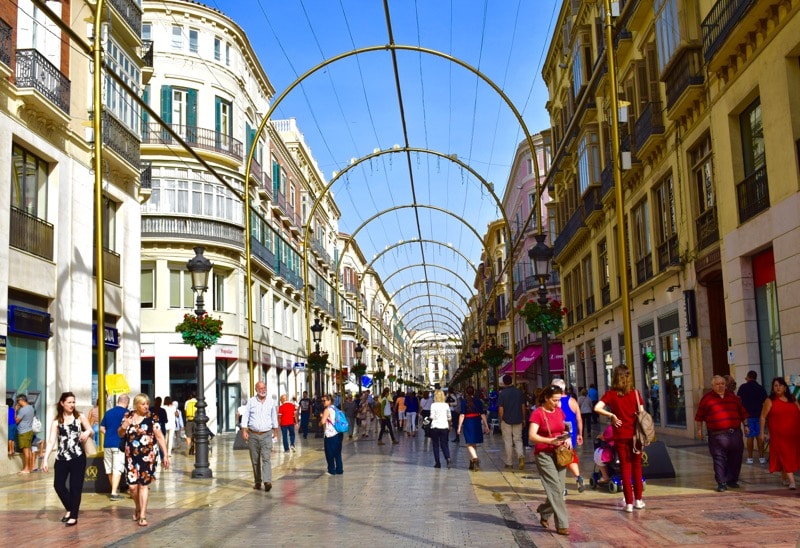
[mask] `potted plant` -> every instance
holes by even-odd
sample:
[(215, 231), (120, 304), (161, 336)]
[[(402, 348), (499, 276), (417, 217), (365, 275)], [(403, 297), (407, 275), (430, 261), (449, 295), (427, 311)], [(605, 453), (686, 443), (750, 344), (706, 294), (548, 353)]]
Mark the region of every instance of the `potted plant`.
[(209, 348), (217, 342), (221, 336), (223, 320), (213, 318), (207, 314), (199, 317), (195, 315), (186, 313), (183, 318), (183, 321), (176, 326), (175, 331), (181, 333), (184, 343), (191, 345), (198, 349), (204, 350)]
[(567, 313), (567, 309), (562, 307), (560, 302), (556, 300), (549, 301), (547, 305), (543, 306), (536, 301), (530, 300), (519, 310), (519, 315), (524, 318), (529, 329), (533, 332), (557, 333), (561, 331), (563, 323), (563, 316)]
[(351, 370), (352, 374), (357, 378), (355, 379), (360, 379), (366, 372), (367, 368), (366, 364), (358, 363), (352, 366)]
[[(385, 379), (386, 375), (384, 371), (380, 370), (379, 370), (373, 374), (373, 380), (376, 381), (381, 381)], [(390, 376), (390, 381), (392, 380)]]
[(324, 351), (315, 351), (308, 355), (308, 366), (311, 370), (315, 372), (319, 372), (324, 371), (328, 364), (328, 352)]
[(499, 367), (506, 359), (512, 357), (506, 350), (504, 346), (495, 344), (491, 344), (486, 347), (483, 352), (483, 359), (489, 367)]
[(397, 379), (397, 376), (393, 374), (389, 374), (387, 378), (390, 383), (394, 383)]

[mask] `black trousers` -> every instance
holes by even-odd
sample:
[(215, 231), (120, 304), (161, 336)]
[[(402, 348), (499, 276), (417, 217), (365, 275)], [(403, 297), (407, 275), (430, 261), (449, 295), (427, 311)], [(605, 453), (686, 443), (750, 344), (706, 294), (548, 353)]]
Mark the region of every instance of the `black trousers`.
[(384, 432), (388, 431), (389, 435), (393, 441), (395, 441), (395, 437), (393, 429), (391, 420), (391, 416), (387, 417), (381, 417), (381, 428), (379, 433), (378, 442), (382, 439)]
[(86, 467), (86, 456), (82, 455), (69, 461), (63, 460), (56, 460), (54, 466), (54, 488), (65, 510), (69, 512), (71, 519), (77, 519), (80, 508), (82, 492)]

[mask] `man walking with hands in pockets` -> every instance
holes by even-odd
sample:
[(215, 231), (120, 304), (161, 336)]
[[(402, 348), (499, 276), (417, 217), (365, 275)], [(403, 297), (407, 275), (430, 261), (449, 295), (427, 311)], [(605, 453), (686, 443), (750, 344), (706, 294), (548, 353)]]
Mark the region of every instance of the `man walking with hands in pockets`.
[(261, 490), (262, 479), (264, 490), (268, 492), (272, 489), (271, 476), (271, 454), (273, 434), (276, 438), (280, 430), (278, 421), (276, 405), (267, 395), (266, 385), (262, 380), (255, 384), (256, 395), (248, 400), (242, 422), (243, 439), (248, 442), (255, 483), (252, 489)]

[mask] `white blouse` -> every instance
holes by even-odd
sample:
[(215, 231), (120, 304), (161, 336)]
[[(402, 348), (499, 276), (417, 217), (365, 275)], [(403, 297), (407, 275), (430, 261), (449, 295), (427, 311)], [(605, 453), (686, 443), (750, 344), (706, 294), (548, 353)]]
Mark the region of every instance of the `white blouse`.
[(431, 421), (432, 419), (431, 427), (439, 429), (449, 429), (450, 425), (449, 425), (451, 413), (448, 403), (443, 402), (433, 402), (430, 409), (431, 413)]

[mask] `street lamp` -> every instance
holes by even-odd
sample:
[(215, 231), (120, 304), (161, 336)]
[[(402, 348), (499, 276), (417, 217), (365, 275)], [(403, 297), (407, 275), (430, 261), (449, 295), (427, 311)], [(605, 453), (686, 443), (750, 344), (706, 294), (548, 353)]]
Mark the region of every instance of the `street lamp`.
[[(312, 335), (313, 342), (315, 343), (316, 354), (320, 352), (320, 345), (322, 333), (325, 328), (320, 322), (319, 318), (314, 318), (314, 324), (310, 328)], [(314, 383), (315, 384), (314, 391), (317, 395), (321, 392), (320, 383), (322, 372), (321, 370), (319, 373), (315, 374)]]
[[(383, 358), (379, 355), (376, 360), (377, 367), (377, 371), (383, 371)], [(382, 391), (383, 387), (383, 379), (380, 380), (379, 390)]]
[[(395, 368), (394, 362), (390, 362), (388, 365), (389, 376), (393, 376)], [(379, 355), (377, 359), (378, 367), (382, 367), (383, 362), (383, 358)], [(393, 390), (394, 385), (394, 381), (390, 381), (389, 383), (392, 390)], [(383, 386), (382, 385), (381, 388), (381, 392), (383, 388)]]
[[(553, 256), (553, 250), (549, 246), (545, 244), (546, 234), (540, 233), (534, 236), (537, 243), (534, 247), (529, 250), (528, 254), (533, 264), (534, 274), (538, 279), (539, 283), (538, 294), (538, 304), (543, 307), (547, 306), (549, 301), (547, 294), (547, 289), (546, 284), (550, 276), (551, 261)], [(542, 344), (543, 366), (542, 377), (544, 382), (542, 386), (549, 386), (550, 380), (550, 360), (548, 342), (548, 333), (545, 329), (542, 333)]]
[[(206, 412), (207, 405), (205, 398), (203, 348), (197, 347), (197, 400), (194, 420), (196, 425), (193, 439), (195, 446), (195, 467), (191, 474), (191, 478), (213, 478), (208, 459), (208, 452), (209, 430), (207, 426), (208, 418)], [(196, 296), (196, 308), (195, 313), (198, 319), (206, 315), (203, 295), (208, 288), (208, 278), (213, 264), (203, 255), (204, 247), (198, 246), (194, 248), (195, 256), (187, 262), (187, 269), (190, 273), (192, 282), (192, 289)]]
[[(498, 344), (496, 338), (497, 330), (499, 322), (495, 315), (494, 310), (490, 310), (486, 321), (487, 333), (491, 338), (492, 345), (496, 346)], [(492, 363), (493, 379), (495, 389), (499, 388), (498, 377), (498, 371), (499, 363)]]
[[(364, 349), (360, 342), (357, 342), (357, 345), (355, 347), (356, 360), (356, 364), (360, 366), (362, 358)], [(361, 395), (362, 387), (362, 375), (360, 371), (360, 367), (357, 370), (358, 373), (357, 378), (359, 390), (358, 394)]]

